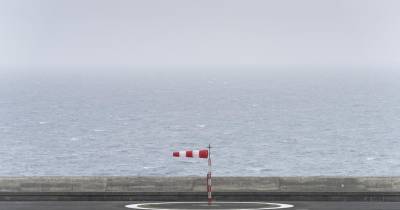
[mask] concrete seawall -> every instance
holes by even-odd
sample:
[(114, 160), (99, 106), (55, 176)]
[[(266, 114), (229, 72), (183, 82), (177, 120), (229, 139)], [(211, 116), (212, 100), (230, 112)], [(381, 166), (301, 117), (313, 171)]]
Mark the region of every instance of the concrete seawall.
[[(166, 200), (170, 201), (183, 200), (203, 200), (206, 194), (205, 177), (0, 177), (0, 200), (142, 200)], [(216, 200), (365, 200), (400, 201), (400, 177), (213, 177), (213, 189)]]

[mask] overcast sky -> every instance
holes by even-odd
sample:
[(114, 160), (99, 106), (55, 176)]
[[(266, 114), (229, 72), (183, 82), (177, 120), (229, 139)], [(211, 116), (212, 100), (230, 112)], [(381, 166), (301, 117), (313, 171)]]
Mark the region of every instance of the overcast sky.
[(95, 67), (153, 67), (160, 68), (186, 66), (256, 66), (260, 67), (273, 66), (285, 67), (310, 66), (400, 66), (400, 1), (378, 0), (374, 1), (366, 0), (265, 0), (261, 1), (241, 0), (203, 0), (199, 1), (181, 0), (138, 1), (132, 0), (0, 0), (0, 67), (7, 68)]

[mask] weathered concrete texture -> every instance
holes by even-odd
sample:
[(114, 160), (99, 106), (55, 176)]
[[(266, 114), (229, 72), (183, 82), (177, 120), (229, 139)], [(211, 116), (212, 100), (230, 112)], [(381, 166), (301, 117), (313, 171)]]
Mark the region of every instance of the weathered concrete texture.
[[(90, 201), (84, 202), (73, 202), (69, 201), (67, 202), (53, 201), (37, 202), (39, 201), (29, 202), (9, 202), (0, 202), (0, 210), (130, 210), (126, 208), (125, 209), (125, 205), (137, 203), (143, 203), (141, 202), (103, 202), (105, 201), (97, 202)], [(283, 203), (285, 203), (294, 205), (296, 207), (287, 209), (288, 210), (356, 210), (399, 210), (399, 203), (393, 202), (298, 202), (288, 201)]]
[[(0, 177), (0, 192), (204, 192), (206, 181), (205, 177)], [(400, 177), (213, 177), (213, 190), (217, 192), (400, 192)]]
[[(111, 200), (162, 201), (203, 201), (206, 197), (206, 177), (0, 177), (0, 200)], [(268, 201), (291, 200), (346, 201), (400, 201), (400, 177), (213, 177), (213, 194), (215, 199), (230, 201)]]

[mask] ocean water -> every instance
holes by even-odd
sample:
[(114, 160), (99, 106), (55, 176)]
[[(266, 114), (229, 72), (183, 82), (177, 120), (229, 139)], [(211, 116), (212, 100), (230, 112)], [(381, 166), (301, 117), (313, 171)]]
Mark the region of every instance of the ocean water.
[(151, 73), (153, 74), (112, 76), (91, 74), (55, 74), (3, 75), (0, 79), (0, 175), (123, 175), (178, 176), (184, 175), (205, 176), (207, 169), (207, 160), (172, 158), (172, 151), (205, 148), (209, 143), (213, 146), (212, 157), (214, 174), (221, 176), (287, 176), (314, 175), (400, 175), (400, 76), (397, 71), (363, 70), (352, 73), (344, 71), (321, 71), (316, 72), (262, 74), (258, 72), (237, 74), (233, 73), (217, 74), (209, 73), (185, 74)]

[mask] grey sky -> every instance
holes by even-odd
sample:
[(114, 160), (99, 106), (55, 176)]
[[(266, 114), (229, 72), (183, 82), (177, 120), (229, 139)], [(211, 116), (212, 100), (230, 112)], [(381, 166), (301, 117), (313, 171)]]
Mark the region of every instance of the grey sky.
[(325, 0), (273, 0), (267, 1), (231, 0), (227, 1), (215, 0), (190, 1), (111, 0), (0, 0), (0, 66), (5, 68), (82, 67), (165, 67), (188, 66), (339, 66), (400, 66), (400, 1), (376, 0), (345, 0), (341, 1)]

